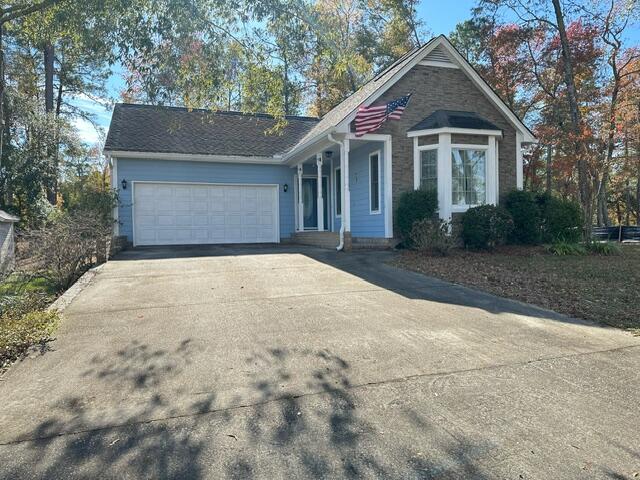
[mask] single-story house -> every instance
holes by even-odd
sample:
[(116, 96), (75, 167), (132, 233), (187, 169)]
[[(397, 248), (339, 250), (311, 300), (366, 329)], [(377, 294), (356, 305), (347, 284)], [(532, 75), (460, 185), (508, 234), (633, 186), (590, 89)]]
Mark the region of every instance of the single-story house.
[[(268, 115), (127, 104), (116, 104), (104, 150), (111, 162), (113, 187), (119, 190), (119, 204), (114, 214), (118, 222), (118, 235), (135, 245), (305, 242), (345, 248), (361, 245), (390, 245), (394, 240), (394, 206), (402, 192), (422, 187), (437, 188), (440, 218), (448, 219), (476, 204), (497, 204), (508, 191), (523, 187), (522, 145), (536, 140), (534, 136), (443, 35), (439, 36), (396, 61), (321, 118), (286, 116), (286, 126), (273, 133), (277, 120)], [(376, 132), (356, 136), (354, 121), (359, 108), (385, 104), (411, 93), (411, 98), (400, 120), (387, 120)]]

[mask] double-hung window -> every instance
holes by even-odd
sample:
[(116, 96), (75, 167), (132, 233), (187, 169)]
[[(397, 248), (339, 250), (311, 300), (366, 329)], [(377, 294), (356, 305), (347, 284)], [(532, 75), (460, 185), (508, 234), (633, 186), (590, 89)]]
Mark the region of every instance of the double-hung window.
[(452, 182), (452, 205), (457, 206), (469, 206), (478, 205), (486, 203), (486, 150), (467, 148), (452, 148), (451, 152)]
[(381, 201), (380, 196), (380, 152), (374, 152), (369, 155), (369, 177), (370, 183), (369, 187), (370, 197), (370, 213), (380, 213), (380, 205)]
[(438, 148), (431, 148), (420, 151), (420, 188), (423, 190), (437, 190), (438, 178), (437, 179), (438, 159)]

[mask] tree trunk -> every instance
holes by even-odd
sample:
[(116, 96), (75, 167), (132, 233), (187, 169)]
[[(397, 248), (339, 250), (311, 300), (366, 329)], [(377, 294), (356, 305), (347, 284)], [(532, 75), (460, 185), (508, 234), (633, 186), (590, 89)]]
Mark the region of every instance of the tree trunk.
[(4, 21), (0, 25), (0, 168), (2, 164), (3, 155), (5, 123), (4, 114), (4, 97), (6, 85), (5, 82), (5, 61), (4, 46), (3, 42), (4, 38)]
[(552, 187), (552, 146), (548, 144), (547, 148), (546, 169), (546, 193), (551, 195)]
[(562, 48), (562, 55), (564, 62), (564, 79), (567, 90), (567, 98), (569, 106), (571, 120), (572, 132), (575, 138), (573, 140), (577, 166), (580, 201), (583, 210), (585, 221), (584, 231), (586, 239), (590, 237), (591, 227), (593, 212), (591, 188), (589, 181), (588, 169), (584, 146), (581, 140), (582, 132), (581, 126), (582, 122), (580, 111), (578, 105), (573, 66), (572, 56), (564, 22), (564, 19), (559, 0), (552, 0), (560, 39)]
[(53, 83), (54, 71), (54, 48), (51, 42), (47, 42), (44, 46), (43, 50), (44, 58), (45, 84), (45, 111), (48, 113), (53, 112), (54, 108), (54, 87)]
[(609, 176), (608, 168), (605, 165), (605, 170), (603, 171), (602, 176), (598, 185), (597, 194), (597, 218), (598, 226), (609, 226), (608, 210), (607, 199), (607, 187)]
[(637, 172), (636, 195), (636, 225), (640, 225), (640, 158), (638, 159), (637, 160), (638, 168)]
[[(43, 53), (45, 80), (45, 89), (44, 93), (45, 99), (45, 110), (48, 115), (54, 113), (54, 86), (53, 82), (54, 76), (54, 58), (55, 54), (52, 42), (47, 42), (43, 48)], [(50, 185), (47, 186), (47, 199), (51, 205), (55, 205), (57, 201), (57, 175), (58, 169), (57, 148), (57, 135), (55, 135), (54, 144), (47, 146), (47, 153), (52, 163), (54, 174)]]

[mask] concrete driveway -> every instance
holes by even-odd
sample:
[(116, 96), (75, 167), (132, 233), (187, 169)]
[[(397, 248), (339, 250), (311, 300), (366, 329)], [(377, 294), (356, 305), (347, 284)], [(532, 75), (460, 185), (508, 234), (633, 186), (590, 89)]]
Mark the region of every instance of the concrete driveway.
[(633, 478), (640, 470), (640, 339), (626, 333), (582, 322), (389, 267), (383, 263), (391, 253), (344, 254), (303, 248), (213, 248), (127, 251), (106, 265), (65, 311), (64, 321), (50, 350), (19, 362), (0, 380), (0, 478), (499, 478), (503, 479), (594, 478)]

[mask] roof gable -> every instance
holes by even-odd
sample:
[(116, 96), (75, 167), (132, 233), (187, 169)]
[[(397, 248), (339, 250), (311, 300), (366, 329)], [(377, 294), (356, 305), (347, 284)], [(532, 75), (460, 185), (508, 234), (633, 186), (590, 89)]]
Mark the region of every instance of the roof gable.
[(429, 65), (456, 68), (460, 68), (472, 81), (475, 85), (498, 109), (517, 130), (523, 134), (525, 141), (534, 142), (536, 137), (499, 97), (455, 48), (443, 34), (432, 39), (424, 45), (409, 52), (375, 77), (325, 115), (318, 124), (305, 135), (300, 140), (286, 156), (290, 155), (301, 149), (321, 136), (335, 130), (347, 133), (349, 124), (354, 120), (358, 108), (362, 105), (369, 106), (414, 67), (418, 63)]

